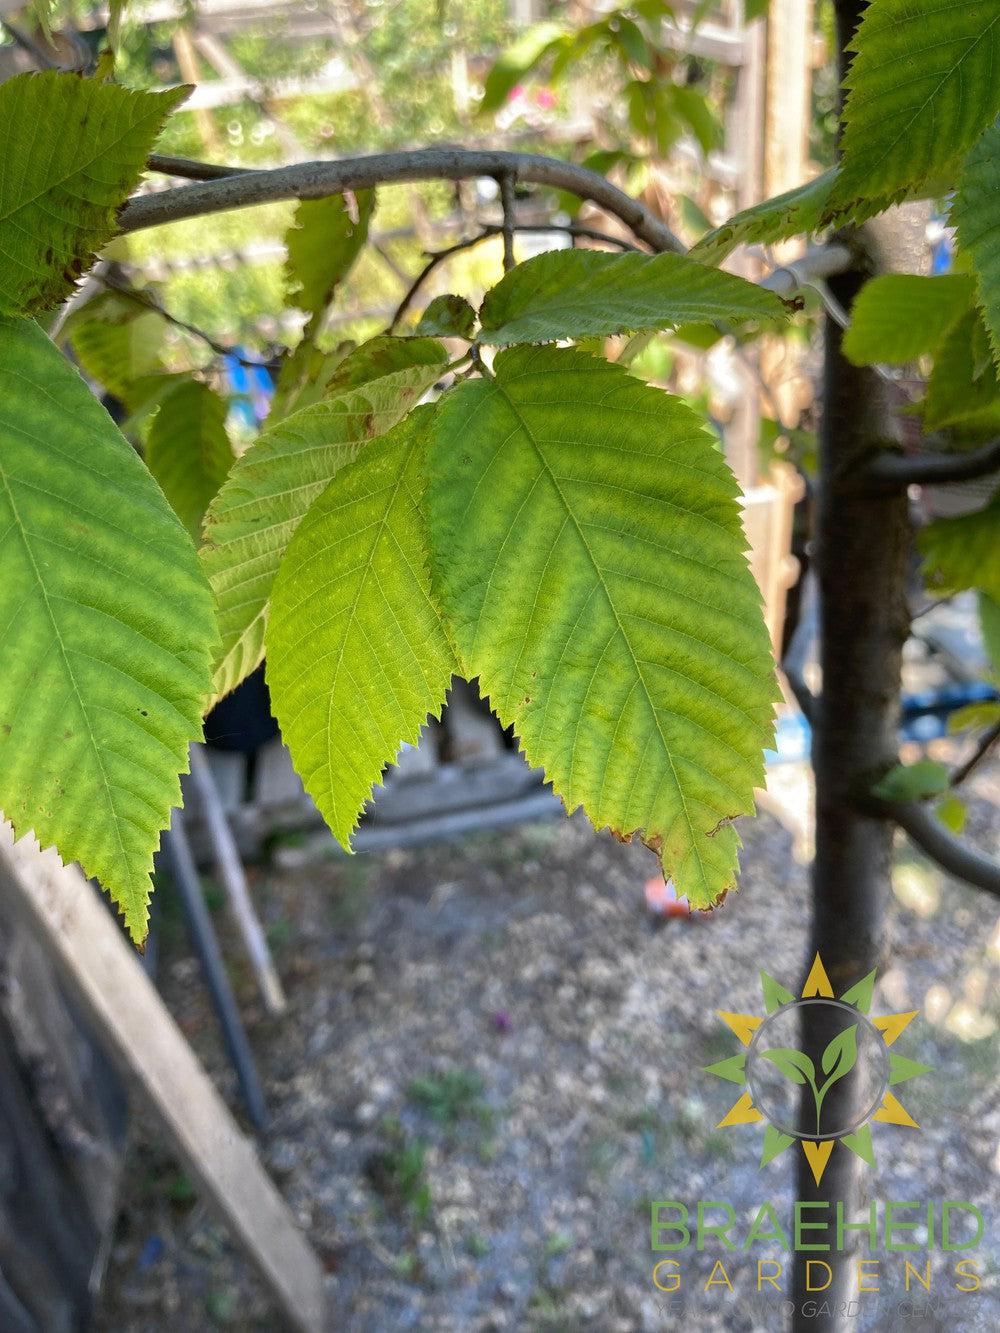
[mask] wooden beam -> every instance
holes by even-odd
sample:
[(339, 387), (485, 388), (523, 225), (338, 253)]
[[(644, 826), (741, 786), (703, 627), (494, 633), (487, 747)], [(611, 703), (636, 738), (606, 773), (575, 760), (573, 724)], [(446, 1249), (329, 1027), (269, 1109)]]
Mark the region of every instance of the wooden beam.
[(808, 142), (811, 117), (811, 89), (814, 48), (813, 29), (813, 0), (771, 0), (767, 23), (767, 65), (764, 143), (764, 196), (770, 197), (802, 184), (808, 177)]
[(65, 986), (89, 1019), (108, 1054), (154, 1110), (180, 1159), (197, 1181), (259, 1273), (289, 1326), (301, 1333), (321, 1333), (325, 1326), (323, 1268), (262, 1166), (252, 1143), (242, 1134), (107, 909), (76, 866), (64, 867), (53, 850), (42, 852), (30, 836), (15, 844), (9, 824), (0, 824), (0, 871), (6, 871), (16, 909), (50, 958)]

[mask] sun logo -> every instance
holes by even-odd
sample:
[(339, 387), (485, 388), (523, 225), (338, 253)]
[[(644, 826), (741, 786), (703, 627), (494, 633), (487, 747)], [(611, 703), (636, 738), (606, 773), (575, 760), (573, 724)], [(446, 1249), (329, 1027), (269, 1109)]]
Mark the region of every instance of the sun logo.
[[(764, 1016), (718, 1011), (718, 1015), (747, 1049), (706, 1067), (704, 1071), (747, 1088), (716, 1128), (765, 1122), (761, 1169), (798, 1140), (816, 1181), (820, 1182), (837, 1141), (871, 1166), (875, 1164), (871, 1122), (919, 1128), (890, 1089), (929, 1071), (931, 1067), (889, 1051), (918, 1011), (869, 1017), (876, 976), (875, 970), (837, 998), (820, 957), (817, 953), (799, 999), (761, 970)], [(804, 1017), (823, 1042), (819, 1066), (796, 1046)]]

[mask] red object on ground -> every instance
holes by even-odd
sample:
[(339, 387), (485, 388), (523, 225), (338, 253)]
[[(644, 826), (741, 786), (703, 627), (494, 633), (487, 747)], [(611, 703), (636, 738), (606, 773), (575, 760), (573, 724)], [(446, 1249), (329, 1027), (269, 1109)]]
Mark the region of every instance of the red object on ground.
[(647, 880), (644, 887), (645, 899), (648, 910), (655, 915), (665, 917), (690, 917), (691, 910), (686, 898), (678, 898), (672, 880), (665, 880), (660, 876), (654, 876)]

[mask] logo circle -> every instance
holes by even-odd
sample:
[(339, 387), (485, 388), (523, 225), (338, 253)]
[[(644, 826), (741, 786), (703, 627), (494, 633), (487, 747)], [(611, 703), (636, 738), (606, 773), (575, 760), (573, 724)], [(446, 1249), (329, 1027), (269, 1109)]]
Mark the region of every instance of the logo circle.
[[(889, 1085), (890, 1070), (888, 1053), (882, 1035), (864, 1013), (842, 1001), (820, 997), (793, 1000), (766, 1017), (755, 1032), (747, 1050), (746, 1077), (753, 1104), (776, 1130), (793, 1138), (817, 1141), (838, 1139), (857, 1131), (879, 1109)], [(855, 1027), (856, 1060), (843, 1077), (861, 1081), (860, 1094), (864, 1110), (843, 1124), (823, 1125), (821, 1119), (821, 1102), (816, 1103), (817, 1129), (802, 1130), (797, 1118), (798, 1095), (808, 1082), (801, 1063), (803, 1058), (792, 1043), (797, 1037), (801, 1009), (821, 1007), (828, 1012), (817, 1026), (825, 1024), (834, 1038), (851, 1026)], [(838, 1083), (836, 1059), (828, 1070), (813, 1070), (815, 1086), (822, 1094), (823, 1082)], [(769, 1052), (777, 1050), (782, 1056), (781, 1066)]]

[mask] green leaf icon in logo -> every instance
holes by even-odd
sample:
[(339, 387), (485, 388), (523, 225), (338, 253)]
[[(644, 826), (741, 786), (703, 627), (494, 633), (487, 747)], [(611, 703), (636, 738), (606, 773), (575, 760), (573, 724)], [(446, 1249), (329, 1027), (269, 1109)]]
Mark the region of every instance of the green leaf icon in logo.
[(824, 1091), (833, 1083), (847, 1075), (857, 1062), (857, 1023), (846, 1028), (829, 1042), (821, 1058), (822, 1070), (828, 1077), (823, 1086)]
[[(719, 1011), (719, 1017), (740, 1041), (745, 1051), (707, 1066), (707, 1073), (747, 1087), (717, 1126), (721, 1128), (766, 1121), (760, 1165), (764, 1168), (797, 1139), (818, 1187), (837, 1141), (869, 1165), (875, 1165), (870, 1121), (917, 1129), (917, 1123), (890, 1089), (930, 1071), (927, 1065), (889, 1050), (917, 1015), (917, 1010), (869, 1017), (875, 984), (875, 970), (836, 993), (820, 956), (816, 954), (798, 996), (761, 971), (764, 1014)], [(835, 1035), (814, 1057), (792, 1047), (769, 1044), (781, 1034), (795, 1040), (789, 1024), (798, 1021), (805, 1006), (823, 1006), (822, 1020)], [(849, 1076), (856, 1079), (858, 1070), (864, 1070), (864, 1114), (843, 1096)], [(789, 1084), (799, 1088), (804, 1099), (797, 1113), (790, 1103), (798, 1099)], [(785, 1097), (775, 1099), (775, 1083), (780, 1081)]]
[(774, 1048), (761, 1052), (762, 1056), (772, 1062), (783, 1077), (798, 1085), (808, 1085), (812, 1090), (816, 1114), (816, 1135), (821, 1135), (821, 1114), (823, 1102), (830, 1087), (849, 1073), (857, 1062), (857, 1023), (846, 1028), (829, 1042), (821, 1058), (822, 1071), (827, 1077), (820, 1085), (813, 1061), (804, 1053), (791, 1048)]
[(815, 1088), (816, 1074), (814, 1064), (808, 1055), (791, 1048), (773, 1048), (761, 1052), (762, 1056), (772, 1062), (781, 1074), (792, 1082), (801, 1085), (808, 1083)]

